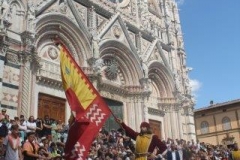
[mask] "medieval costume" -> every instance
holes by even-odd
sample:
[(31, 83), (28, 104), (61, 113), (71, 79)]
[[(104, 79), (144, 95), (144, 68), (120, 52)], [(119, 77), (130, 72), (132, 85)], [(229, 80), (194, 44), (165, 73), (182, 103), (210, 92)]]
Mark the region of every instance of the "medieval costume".
[(156, 155), (152, 154), (157, 150), (161, 153), (165, 151), (167, 148), (165, 144), (159, 139), (157, 135), (152, 134), (149, 130), (150, 129), (150, 125), (146, 122), (142, 122), (140, 128), (145, 127), (147, 128), (147, 132), (143, 132), (141, 131), (140, 133), (136, 132), (129, 127), (124, 123), (122, 121), (121, 125), (125, 131), (127, 136), (128, 136), (134, 140), (136, 141), (135, 154), (135, 159), (138, 160), (147, 160), (154, 159)]

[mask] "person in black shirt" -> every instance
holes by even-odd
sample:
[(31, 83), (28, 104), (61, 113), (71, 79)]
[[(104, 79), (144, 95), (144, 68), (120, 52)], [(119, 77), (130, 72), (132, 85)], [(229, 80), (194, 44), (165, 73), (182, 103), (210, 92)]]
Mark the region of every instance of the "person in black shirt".
[(39, 118), (37, 118), (36, 121), (36, 127), (37, 125), (36, 132), (36, 136), (39, 137), (43, 137), (43, 120)]
[(51, 129), (52, 129), (51, 125), (51, 121), (48, 115), (45, 115), (43, 123), (43, 136), (47, 137), (47, 136), (51, 135)]

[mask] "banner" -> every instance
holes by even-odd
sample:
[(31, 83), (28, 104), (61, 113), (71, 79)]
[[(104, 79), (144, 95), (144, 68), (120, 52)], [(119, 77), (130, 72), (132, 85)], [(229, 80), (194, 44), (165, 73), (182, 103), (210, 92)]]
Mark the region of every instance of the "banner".
[(73, 58), (67, 49), (62, 45), (60, 47), (60, 64), (62, 80), (64, 90), (69, 104), (72, 112), (75, 118), (75, 122), (71, 125), (68, 134), (68, 138), (64, 148), (66, 159), (71, 160), (85, 160), (88, 154), (88, 152), (94, 139), (105, 122), (111, 113), (110, 109), (84, 73)]

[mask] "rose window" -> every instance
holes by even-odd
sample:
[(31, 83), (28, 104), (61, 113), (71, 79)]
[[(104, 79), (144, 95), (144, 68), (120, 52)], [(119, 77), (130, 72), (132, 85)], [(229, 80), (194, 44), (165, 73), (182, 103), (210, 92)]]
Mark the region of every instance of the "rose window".
[(116, 59), (105, 59), (104, 62), (104, 64), (106, 67), (104, 71), (104, 73), (107, 79), (112, 80), (116, 80), (118, 75), (118, 70), (119, 66)]

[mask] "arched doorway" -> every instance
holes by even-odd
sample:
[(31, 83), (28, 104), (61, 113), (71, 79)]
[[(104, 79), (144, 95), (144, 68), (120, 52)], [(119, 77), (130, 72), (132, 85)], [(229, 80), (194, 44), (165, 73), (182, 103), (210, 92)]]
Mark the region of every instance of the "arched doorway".
[(66, 100), (61, 98), (56, 97), (45, 94), (40, 93), (39, 95), (38, 102), (38, 118), (42, 118), (43, 119), (45, 115), (47, 115), (51, 118), (57, 120), (62, 120), (60, 121), (65, 122), (65, 108)]
[[(115, 101), (110, 99), (104, 98), (105, 101), (109, 107), (115, 115), (116, 116), (119, 118), (123, 119), (123, 103), (121, 102)], [(108, 119), (105, 124), (105, 129), (109, 131), (112, 129), (115, 129), (116, 130), (120, 128), (120, 127), (115, 121), (113, 115), (111, 115)]]

